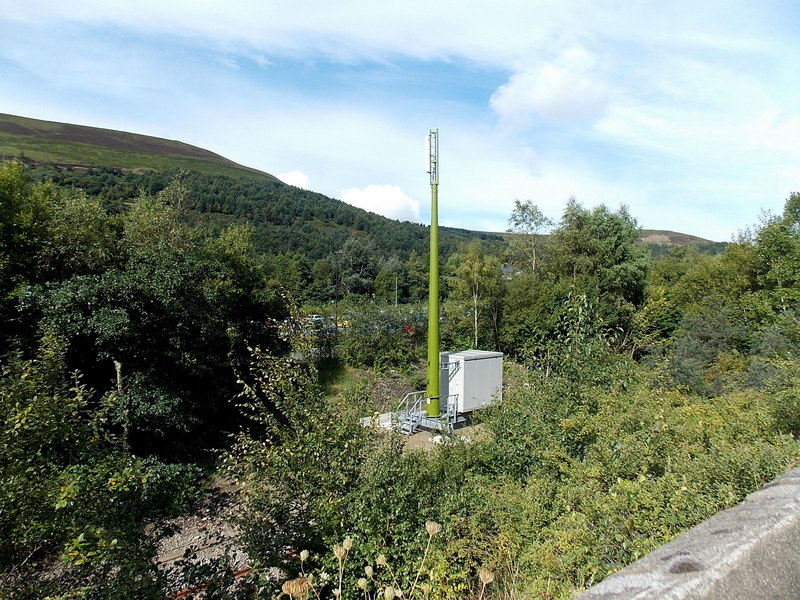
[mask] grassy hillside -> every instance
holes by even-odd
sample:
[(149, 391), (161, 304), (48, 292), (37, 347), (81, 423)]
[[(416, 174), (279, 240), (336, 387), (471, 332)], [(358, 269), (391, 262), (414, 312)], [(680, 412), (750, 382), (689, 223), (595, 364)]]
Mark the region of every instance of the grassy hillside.
[(0, 113), (0, 157), (10, 158), (19, 157), (30, 161), (87, 167), (111, 167), (136, 171), (157, 171), (181, 169), (221, 175), (244, 175), (256, 178), (277, 181), (272, 175), (240, 165), (210, 151), (177, 141), (113, 130), (34, 119)]

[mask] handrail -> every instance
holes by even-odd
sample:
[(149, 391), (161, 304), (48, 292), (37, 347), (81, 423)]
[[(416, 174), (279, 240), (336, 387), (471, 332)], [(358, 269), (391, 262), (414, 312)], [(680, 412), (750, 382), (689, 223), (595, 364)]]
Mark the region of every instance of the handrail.
[(426, 392), (423, 390), (421, 391), (416, 391), (408, 393), (398, 405), (395, 412), (412, 412), (421, 409), (422, 400)]
[(432, 417), (426, 416), (423, 407), (426, 391), (409, 392), (398, 404), (393, 414), (394, 427), (405, 433), (410, 434), (416, 431), (417, 427), (421, 424), (434, 430), (451, 431), (453, 426), (458, 421), (458, 394), (451, 394), (447, 396), (444, 403), (439, 406), (442, 410), (438, 416)]

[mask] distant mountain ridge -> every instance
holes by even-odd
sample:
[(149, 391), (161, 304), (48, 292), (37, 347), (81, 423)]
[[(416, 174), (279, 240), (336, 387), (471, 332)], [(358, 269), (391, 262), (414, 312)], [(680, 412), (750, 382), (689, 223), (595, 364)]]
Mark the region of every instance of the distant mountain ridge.
[[(726, 247), (727, 243), (714, 241), (687, 234), (665, 230), (641, 229), (641, 233), (640, 240), (649, 247), (652, 253), (656, 255), (665, 254), (669, 252), (671, 248), (691, 246), (708, 253), (713, 254), (719, 253)], [(504, 232), (506, 233), (496, 233), (508, 240), (519, 234)], [(550, 235), (544, 234), (543, 236), (546, 240)]]
[(717, 244), (721, 243), (690, 235), (666, 230), (662, 230), (642, 229), (642, 233), (641, 237), (642, 241), (649, 245), (670, 247), (696, 245), (713, 244)]

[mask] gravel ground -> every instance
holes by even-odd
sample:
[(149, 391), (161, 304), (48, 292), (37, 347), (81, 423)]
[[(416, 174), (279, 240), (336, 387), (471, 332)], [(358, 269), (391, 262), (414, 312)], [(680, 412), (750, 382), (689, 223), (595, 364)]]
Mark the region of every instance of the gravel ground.
[[(441, 435), (437, 433), (423, 430), (416, 433), (408, 437), (406, 441), (406, 449), (419, 449), (430, 450), (436, 447), (437, 443), (441, 443)], [(466, 426), (455, 430), (454, 434), (466, 442), (472, 441), (478, 438), (482, 434), (483, 426), (479, 424), (477, 425)]]
[(235, 571), (248, 567), (249, 559), (238, 542), (238, 534), (226, 519), (239, 508), (239, 490), (234, 482), (219, 478), (214, 480), (198, 506), (193, 513), (170, 520), (166, 525), (175, 529), (175, 533), (159, 541), (158, 562), (167, 569), (173, 568), (178, 570), (178, 562), (184, 558), (194, 565), (205, 563), (224, 557), (227, 551), (231, 561), (230, 565)]

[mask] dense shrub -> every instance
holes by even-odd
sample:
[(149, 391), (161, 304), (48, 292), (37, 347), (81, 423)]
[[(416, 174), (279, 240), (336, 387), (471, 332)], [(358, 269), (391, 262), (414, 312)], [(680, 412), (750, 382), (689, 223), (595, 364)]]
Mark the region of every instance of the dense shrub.
[(153, 561), (159, 528), (153, 526), (149, 536), (145, 532), (145, 520), (168, 516), (186, 508), (194, 495), (197, 469), (129, 456), (110, 433), (104, 410), (92, 410), (89, 392), (77, 376), (65, 381), (58, 353), (45, 348), (37, 360), (24, 360), (14, 356), (7, 358), (0, 377), (0, 581), (0, 595), (7, 598), (80, 597), (103, 598), (133, 597), (159, 598), (164, 585), (163, 575)]
[(303, 391), (304, 405), (316, 408), (294, 413), (302, 421), (271, 435), (269, 445), (246, 436), (231, 459), (250, 489), (243, 522), (250, 550), (265, 565), (299, 566), (286, 549), (312, 551), (316, 567), (335, 571), (330, 549), (346, 535), (356, 540), (349, 559), (368, 566), (381, 553), (392, 563), (399, 588), (408, 591), (419, 563), (425, 520), (442, 523), (442, 535), (433, 546), (424, 576), (435, 584), (435, 597), (458, 597), (477, 589), (477, 569), (488, 568), (495, 574), (494, 595), (528, 592), (532, 597), (565, 598), (666, 542), (685, 529), (731, 505), (792, 464), (800, 456), (795, 439), (780, 433), (777, 400), (754, 389), (708, 398), (652, 388), (639, 367), (601, 347), (574, 360), (562, 355), (562, 369), (512, 368), (508, 374), (514, 383), (501, 402), (482, 414), (484, 434), (467, 444), (456, 438), (428, 452), (404, 450), (404, 442), (393, 433), (378, 434), (355, 427), (338, 417), (346, 407), (331, 408)]

